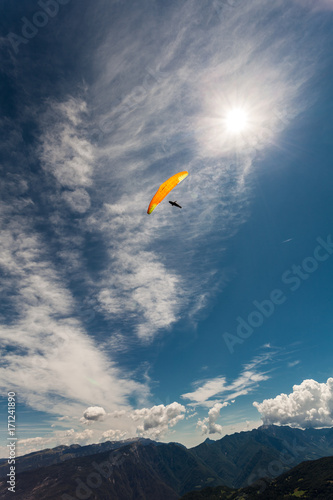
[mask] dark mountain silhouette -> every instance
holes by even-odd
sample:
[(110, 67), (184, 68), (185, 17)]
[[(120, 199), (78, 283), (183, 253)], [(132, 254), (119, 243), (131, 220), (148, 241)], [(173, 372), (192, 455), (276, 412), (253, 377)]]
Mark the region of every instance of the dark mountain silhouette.
[[(117, 500), (173, 500), (192, 490), (201, 490), (208, 486), (214, 487), (222, 484), (226, 488), (244, 488), (265, 476), (270, 480), (306, 460), (311, 460), (333, 455), (333, 429), (305, 430), (293, 429), (289, 427), (263, 426), (258, 429), (226, 436), (218, 441), (207, 440), (198, 446), (190, 449), (176, 443), (161, 444), (148, 440), (137, 439), (129, 442), (110, 442), (82, 447), (75, 445), (36, 452), (17, 459), (17, 481), (16, 496), (23, 500), (71, 500), (84, 497), (90, 500), (108, 499)], [(13, 498), (7, 493), (6, 479), (0, 481), (0, 498)], [(8, 471), (8, 465), (4, 464), (1, 469)]]
[(333, 455), (333, 429), (309, 429), (303, 430), (291, 428), (287, 426), (277, 426), (271, 425), (258, 428), (248, 432), (237, 433), (226, 436), (220, 440), (213, 442), (205, 442), (190, 450), (219, 476), (223, 478), (222, 484), (236, 488), (250, 484), (260, 477), (267, 476), (273, 478), (301, 462), (305, 460), (312, 460), (327, 456)]
[[(63, 463), (28, 471), (18, 474), (15, 493), (20, 500), (72, 500), (78, 498), (124, 500), (176, 500), (182, 494), (193, 489), (198, 485), (205, 486), (209, 484), (217, 485), (222, 481), (198, 460), (185, 448), (176, 444), (151, 444), (145, 446), (138, 442), (109, 452), (68, 460)], [(0, 484), (0, 499), (12, 498), (6, 491), (5, 479)]]
[[(25, 455), (16, 459), (16, 469), (20, 472), (22, 472), (60, 463), (75, 458), (83, 457), (118, 449), (132, 443), (139, 442), (143, 445), (154, 443), (159, 444), (149, 439), (141, 438), (135, 438), (121, 441), (109, 441), (102, 443), (83, 446), (76, 444), (69, 446), (62, 445), (51, 449), (42, 450)], [(7, 459), (0, 460), (0, 478), (5, 477), (8, 471), (7, 463)]]
[(326, 500), (333, 499), (333, 457), (327, 457), (312, 461), (303, 462), (275, 479), (271, 481), (263, 478), (250, 487), (235, 490), (222, 486), (206, 488), (200, 491), (190, 492), (181, 497), (181, 500), (246, 500), (295, 500), (295, 498), (303, 498), (309, 500)]

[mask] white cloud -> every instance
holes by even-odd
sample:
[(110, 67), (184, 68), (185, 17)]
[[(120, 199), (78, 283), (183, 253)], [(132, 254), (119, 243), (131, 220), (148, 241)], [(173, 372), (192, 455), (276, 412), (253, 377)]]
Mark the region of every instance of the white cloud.
[(93, 421), (100, 421), (105, 419), (106, 413), (104, 409), (104, 408), (96, 406), (92, 407), (89, 407), (84, 411), (82, 419), (81, 418), (82, 423)]
[(112, 206), (108, 204), (98, 218), (94, 217), (89, 218), (89, 226), (93, 228), (98, 227), (103, 231), (104, 237), (112, 239), (109, 255), (112, 266), (105, 268), (103, 281), (99, 282), (100, 290), (97, 295), (101, 312), (109, 319), (122, 318), (129, 325), (133, 324), (139, 338), (146, 340), (152, 339), (159, 329), (168, 328), (178, 317), (183, 293), (182, 288), (182, 281), (177, 273), (167, 268), (160, 260), (154, 251), (145, 251), (149, 237), (140, 226), (145, 227), (141, 216), (136, 214), (136, 207), (132, 208), (133, 215), (129, 216), (128, 205), (132, 204), (124, 199), (124, 203)]
[[(182, 394), (182, 398), (191, 400), (195, 402), (195, 404), (206, 405), (211, 397), (221, 394), (225, 391), (226, 383), (226, 377), (217, 377), (207, 381), (193, 392), (191, 393)], [(200, 382), (196, 382), (197, 386)], [(214, 404), (213, 400), (210, 404)]]
[[(94, 423), (94, 428), (81, 431), (73, 428), (61, 430), (54, 430), (53, 433), (40, 437), (19, 440), (18, 454), (21, 455), (42, 449), (63, 445), (77, 444), (84, 445), (111, 440), (112, 441), (120, 441), (126, 438), (133, 438), (140, 436), (158, 440), (164, 438), (176, 424), (184, 419), (186, 410), (184, 406), (176, 402), (166, 405), (162, 405), (144, 408), (137, 410), (128, 409), (126, 410), (118, 410), (108, 413), (101, 407), (90, 407), (85, 410), (83, 418), (65, 416), (56, 418), (57, 422), (63, 426), (67, 426), (69, 421), (79, 420), (81, 424)], [(6, 447), (0, 447), (0, 455), (6, 457)]]
[(212, 434), (217, 433), (222, 434), (222, 426), (216, 423), (216, 421), (220, 416), (220, 410), (224, 407), (230, 404), (226, 402), (222, 404), (220, 403), (215, 403), (213, 407), (208, 411), (208, 416), (203, 419), (199, 419), (197, 423), (197, 427), (201, 428), (202, 434)]
[(85, 101), (79, 99), (70, 98), (66, 102), (62, 102), (54, 105), (54, 110), (60, 110), (61, 113), (69, 119), (71, 123), (73, 123), (75, 127), (82, 123), (82, 117), (86, 115), (87, 111), (87, 105)]
[[(124, 409), (131, 410), (129, 398), (136, 398), (141, 403), (146, 402), (149, 391), (146, 385), (132, 380), (128, 374), (117, 368), (114, 356), (99, 346), (86, 330), (85, 318), (70, 285), (71, 271), (83, 281), (86, 275), (85, 263), (82, 257), (82, 237), (79, 226), (74, 232), (65, 230), (70, 220), (67, 216), (68, 210), (62, 201), (61, 188), (75, 189), (71, 192), (85, 195), (84, 186), (91, 185), (93, 149), (81, 135), (77, 125), (81, 123), (77, 115), (85, 110), (85, 105), (71, 102), (63, 103), (60, 113), (56, 105), (43, 116), (41, 159), (47, 176), (45, 186), (39, 195), (44, 196), (51, 214), (50, 219), (37, 217), (33, 204), (24, 210), (16, 204), (16, 195), (24, 196), (29, 182), (19, 176), (12, 179), (14, 191), (2, 189), (4, 195), (0, 205), (0, 267), (6, 271), (1, 285), (3, 312), (0, 318), (0, 328), (2, 365), (0, 369), (0, 386), (3, 391), (10, 388), (18, 393), (22, 402), (34, 409), (61, 416), (52, 428), (65, 426), (65, 418), (74, 420), (77, 426), (83, 410), (93, 403), (105, 407), (107, 411)], [(51, 240), (36, 229), (36, 222), (42, 222), (50, 226), (57, 238), (56, 247), (59, 251), (55, 255)], [(35, 446), (40, 442), (40, 447), (61, 444), (63, 435), (54, 434), (36, 441)], [(73, 440), (92, 436), (91, 432), (73, 434)], [(19, 151), (19, 137), (11, 144), (13, 151)], [(95, 420), (95, 426), (102, 426), (101, 419)], [(70, 435), (65, 434), (66, 442), (70, 439)], [(54, 183), (53, 175), (60, 184)], [(84, 418), (85, 423), (94, 421)], [(106, 431), (105, 427), (96, 431)]]
[(156, 439), (164, 435), (168, 430), (176, 425), (180, 421), (184, 419), (185, 407), (176, 402), (174, 402), (166, 406), (164, 405), (153, 406), (152, 408), (143, 408), (132, 412), (131, 417), (134, 421), (139, 422), (137, 429), (139, 435)]
[(122, 431), (118, 429), (113, 430), (112, 428), (111, 430), (105, 431), (102, 435), (100, 442), (111, 441), (118, 441), (122, 440), (126, 437), (127, 433), (126, 431)]
[(86, 212), (90, 208), (90, 204), (91, 204), (89, 195), (85, 189), (80, 188), (73, 191), (66, 191), (62, 193), (62, 197), (65, 201), (72, 209), (72, 210), (82, 214)]
[(114, 418), (121, 418), (126, 415), (126, 411), (124, 410), (117, 410), (119, 411), (115, 411), (108, 414), (108, 416), (110, 416)]
[(292, 362), (288, 362), (288, 367), (293, 367), (299, 364), (300, 364), (300, 360), (296, 360)]
[(233, 423), (234, 424), (223, 425), (223, 429), (222, 436), (233, 434), (237, 432), (249, 431), (257, 428), (261, 426), (263, 421), (259, 420), (255, 420), (257, 421), (249, 421)]
[(82, 432), (77, 432), (73, 429), (69, 429), (64, 431), (55, 431), (52, 435), (48, 435), (43, 437), (38, 437), (18, 440), (17, 445), (18, 456), (20, 456), (40, 450), (48, 448), (51, 448), (62, 445), (69, 446), (72, 444), (78, 444), (82, 446), (89, 444), (92, 444), (94, 435), (93, 430), (87, 429)]
[(3, 219), (0, 241), (0, 266), (6, 268), (7, 276), (10, 281), (10, 292), (7, 297), (10, 306), (8, 319), (3, 319), (0, 329), (0, 334), (3, 348), (8, 346), (12, 348), (3, 352), (0, 372), (1, 388), (6, 391), (10, 387), (20, 393), (22, 400), (35, 409), (65, 415), (76, 415), (82, 412), (82, 404), (85, 407), (93, 401), (105, 405), (110, 409), (128, 407), (127, 399), (131, 393), (146, 391), (142, 385), (130, 380), (117, 369), (114, 362), (107, 358), (85, 331), (79, 320), (75, 319), (75, 301), (67, 287), (66, 282), (49, 259), (47, 249), (42, 239), (35, 231), (28, 218), (16, 217), (9, 225)]
[(296, 2), (304, 8), (307, 8), (316, 11), (326, 11), (333, 10), (333, 1), (331, 0), (295, 0)]
[(253, 404), (261, 414), (264, 424), (290, 425), (294, 427), (305, 428), (329, 427), (333, 426), (333, 378), (329, 378), (326, 383), (319, 383), (312, 379), (305, 380), (299, 385), (294, 385), (292, 394), (281, 394), (272, 399), (266, 399), (262, 403), (254, 402)]
[[(109, 264), (104, 267), (103, 279), (93, 283), (100, 310), (108, 320), (125, 318), (140, 339), (152, 341), (160, 330), (167, 329), (181, 317), (199, 314), (207, 305), (218, 288), (215, 255), (202, 251), (202, 242), (207, 237), (207, 245), (212, 228), (218, 227), (221, 238), (231, 236), (246, 219), (250, 187), (249, 178), (255, 156), (278, 138), (279, 134), (305, 107), (294, 99), (300, 95), (302, 86), (315, 70), (308, 60), (308, 52), (297, 44), (298, 35), (289, 24), (284, 38), (272, 28), (257, 22), (258, 14), (264, 8), (267, 15), (272, 7), (256, 1), (237, 8), (223, 5), (223, 16), (217, 20), (216, 11), (192, 2), (165, 11), (165, 18), (159, 26), (163, 45), (153, 44), (147, 52), (150, 24), (140, 22), (146, 15), (145, 7), (132, 9), (128, 16), (140, 30), (134, 32), (123, 25), (120, 33), (111, 29), (99, 49), (96, 63), (98, 78), (91, 90), (92, 102), (100, 140), (95, 151), (94, 184), (88, 194), (104, 203), (101, 209), (91, 214), (87, 226), (93, 231), (99, 230), (102, 240), (109, 252)], [(170, 175), (185, 168), (191, 173), (174, 193), (184, 201), (184, 208), (178, 213), (162, 205), (149, 217), (145, 212), (156, 187)], [(236, 140), (226, 133), (223, 120), (230, 106), (238, 104), (249, 108), (249, 130)], [(200, 29), (200, 37), (193, 38), (193, 25)], [(222, 36), (224, 51), (219, 50)], [(120, 34), (122, 43), (117, 42)]]
[(180, 397), (191, 400), (190, 406), (201, 406), (212, 407), (217, 403), (223, 401), (230, 401), (240, 396), (248, 394), (258, 387), (259, 383), (270, 378), (266, 372), (259, 371), (258, 367), (266, 364), (271, 358), (274, 353), (259, 355), (252, 361), (246, 365), (240, 375), (232, 383), (227, 383), (226, 377), (222, 376), (216, 377), (212, 379), (204, 381), (198, 381), (193, 384), (198, 387), (192, 392), (184, 394)]
[(86, 103), (81, 100), (72, 98), (68, 101), (52, 105), (41, 119), (44, 132), (41, 139), (40, 156), (43, 168), (49, 173), (53, 175), (61, 187), (72, 189), (82, 188), (92, 185), (92, 180), (94, 153), (94, 149), (90, 142), (84, 138), (83, 133), (80, 129), (80, 124), (82, 126), (83, 113), (86, 109)]

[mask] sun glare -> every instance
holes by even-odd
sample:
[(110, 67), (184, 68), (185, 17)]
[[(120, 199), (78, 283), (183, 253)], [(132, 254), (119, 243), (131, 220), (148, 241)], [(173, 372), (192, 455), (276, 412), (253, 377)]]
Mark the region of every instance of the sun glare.
[(247, 115), (245, 111), (240, 108), (235, 108), (229, 112), (226, 118), (226, 122), (227, 128), (230, 132), (237, 133), (241, 132), (242, 131), (246, 128), (247, 124)]

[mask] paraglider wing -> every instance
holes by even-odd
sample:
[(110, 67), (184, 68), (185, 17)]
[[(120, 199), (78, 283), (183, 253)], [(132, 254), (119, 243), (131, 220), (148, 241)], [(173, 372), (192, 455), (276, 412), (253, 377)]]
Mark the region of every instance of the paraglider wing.
[(183, 171), (176, 174), (171, 177), (161, 185), (153, 197), (149, 205), (147, 212), (150, 215), (157, 206), (174, 187), (187, 177), (188, 173), (187, 171)]

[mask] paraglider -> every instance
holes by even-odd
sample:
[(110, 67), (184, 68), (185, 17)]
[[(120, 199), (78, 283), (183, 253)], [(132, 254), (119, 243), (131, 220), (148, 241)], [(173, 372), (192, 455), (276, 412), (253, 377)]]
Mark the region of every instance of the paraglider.
[(151, 214), (161, 201), (167, 196), (170, 191), (184, 179), (187, 177), (188, 173), (187, 171), (183, 171), (176, 174), (171, 177), (161, 185), (153, 197), (149, 205), (147, 212), (149, 214)]

